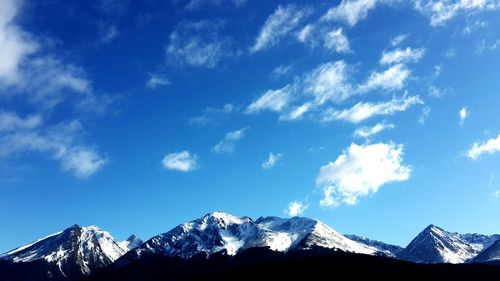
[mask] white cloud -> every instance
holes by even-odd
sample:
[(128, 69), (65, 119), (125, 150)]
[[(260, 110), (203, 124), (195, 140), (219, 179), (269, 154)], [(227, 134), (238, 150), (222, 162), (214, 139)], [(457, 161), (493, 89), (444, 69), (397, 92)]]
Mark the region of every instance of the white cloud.
[(28, 55), (32, 54), (37, 51), (39, 47), (37, 42), (32, 39), (30, 34), (25, 32), (15, 25), (14, 20), (18, 14), (20, 1), (8, 0), (4, 0), (0, 8), (0, 82), (9, 85), (14, 85), (20, 83), (22, 80), (20, 70), (22, 64)]
[(417, 120), (418, 123), (422, 125), (424, 125), (429, 116), (431, 112), (431, 108), (428, 106), (427, 106), (423, 108), (421, 113)]
[(359, 92), (366, 92), (371, 90), (380, 89), (389, 91), (402, 89), (406, 81), (410, 74), (410, 70), (409, 70), (402, 64), (396, 64), (382, 72), (374, 72), (369, 76), (367, 81), (358, 88)]
[(353, 123), (357, 123), (378, 115), (392, 115), (398, 112), (405, 111), (411, 106), (417, 104), (423, 104), (423, 102), (419, 96), (407, 96), (409, 97), (395, 98), (387, 102), (374, 103), (368, 102), (360, 102), (356, 104), (351, 108), (339, 111), (337, 110), (327, 110), (323, 118), (325, 122), (336, 120), (348, 121)]
[(462, 125), (463, 125), (465, 121), (470, 115), (470, 113), (468, 109), (466, 108), (468, 107), (464, 107), (460, 109), (459, 114), (459, 124)]
[(282, 154), (279, 153), (275, 154), (271, 152), (270, 152), (267, 160), (261, 165), (263, 169), (270, 169), (272, 168), (281, 160)]
[(495, 138), (490, 139), (485, 142), (482, 143), (478, 142), (473, 143), (470, 149), (466, 152), (466, 156), (474, 160), (478, 159), (481, 155), (486, 154), (492, 154), (500, 151), (500, 134)]
[(499, 9), (500, 5), (497, 0), (414, 0), (416, 9), (422, 13), (430, 17), (430, 24), (433, 26), (441, 26), (454, 17), (462, 13), (467, 15), (474, 12)]
[(288, 215), (292, 217), (301, 216), (304, 212), (309, 206), (309, 205), (296, 201), (294, 201), (289, 203), (288, 207), (285, 211)]
[(437, 86), (431, 85), (430, 85), (428, 89), (428, 95), (434, 98), (440, 98), (444, 96), (449, 92), (452, 90), (449, 88), (444, 88), (444, 89), (436, 87)]
[(333, 206), (338, 206), (342, 204), (355, 205), (361, 198), (377, 192), (380, 187), (388, 183), (408, 180), (411, 174), (411, 168), (407, 166), (403, 165), (403, 145), (399, 145), (382, 143), (363, 145), (352, 144), (333, 162), (321, 167), (320, 172), (316, 180), (317, 186), (321, 188), (323, 192), (323, 197), (319, 204), (324, 207)]
[(333, 50), (338, 53), (347, 53), (352, 52), (350, 46), (349, 41), (345, 35), (343, 33), (342, 27), (337, 29), (333, 30), (325, 34), (324, 42), (324, 46), (325, 48)]
[(189, 151), (186, 150), (169, 154), (168, 154), (163, 158), (162, 163), (164, 167), (169, 170), (175, 170), (183, 172), (188, 172), (193, 170), (197, 168), (197, 155), (192, 155)]
[(294, 87), (288, 85), (278, 90), (269, 90), (265, 92), (262, 96), (255, 100), (247, 107), (246, 112), (249, 113), (258, 113), (263, 110), (268, 110), (276, 112), (281, 112), (289, 103), (291, 99), (291, 93)]
[(214, 68), (218, 65), (225, 59), (236, 56), (232, 49), (232, 44), (230, 39), (219, 34), (220, 22), (200, 21), (197, 22), (186, 22), (182, 23), (171, 33), (169, 43), (166, 49), (167, 61), (175, 65), (186, 65), (196, 67)]
[(288, 65), (281, 65), (277, 67), (275, 67), (272, 71), (272, 76), (276, 78), (278, 78), (287, 75), (292, 69), (293, 68), (291, 64), (286, 64)]
[(500, 199), (500, 190), (496, 190), (493, 192), (493, 196), (498, 199)]
[(158, 87), (170, 85), (171, 84), (170, 80), (166, 77), (161, 75), (155, 74), (150, 74), (148, 79), (146, 82), (145, 87), (153, 90), (158, 88)]
[(321, 105), (328, 101), (339, 102), (343, 101), (350, 97), (353, 93), (351, 87), (348, 83), (346, 78), (347, 66), (344, 61), (337, 61), (335, 62), (330, 62), (322, 64), (310, 72), (304, 79), (305, 91), (313, 95), (315, 103)]
[(404, 49), (396, 49), (392, 51), (386, 52), (384, 51), (380, 60), (380, 64), (384, 65), (388, 65), (396, 63), (400, 63), (417, 62), (425, 55), (426, 50), (422, 48), (414, 49), (408, 47)]
[(408, 34), (401, 34), (395, 37), (391, 40), (391, 46), (393, 46), (394, 47), (399, 45), (403, 42), (408, 38)]
[(305, 103), (292, 109), (291, 110), (291, 111), (286, 114), (280, 116), (280, 120), (285, 120), (290, 121), (297, 120), (301, 119), (304, 115), (306, 113), (313, 107), (313, 104), (308, 102)]
[(307, 10), (299, 8), (294, 5), (289, 5), (285, 6), (280, 6), (268, 17), (255, 41), (254, 45), (250, 48), (250, 52), (254, 53), (275, 45), (279, 43), (280, 40), (294, 30), (299, 24), (302, 19), (308, 14)]
[(196, 116), (189, 118), (189, 124), (199, 126), (214, 125), (218, 125), (220, 120), (221, 119), (225, 118), (230, 114), (239, 110), (232, 104), (229, 103), (224, 105), (220, 108), (208, 107), (203, 110), (201, 115)]
[(357, 137), (368, 138), (375, 135), (385, 130), (394, 129), (396, 125), (389, 123), (378, 123), (371, 127), (364, 127), (356, 129), (353, 135)]
[(60, 161), (63, 170), (71, 173), (79, 178), (87, 178), (99, 171), (106, 164), (107, 160), (93, 147), (82, 142), (83, 129), (79, 121), (74, 121), (67, 123), (63, 123), (53, 126), (42, 126), (41, 118), (30, 116), (23, 118), (12, 114), (4, 124), (11, 124), (2, 128), (7, 130), (0, 131), (0, 157), (5, 158), (32, 152), (46, 153), (56, 160)]
[(331, 21), (329, 20), (343, 21), (352, 26), (356, 25), (360, 21), (367, 17), (368, 13), (371, 9), (375, 8), (376, 0), (342, 0), (342, 2), (337, 6), (329, 9), (326, 14), (321, 19)]
[(212, 151), (216, 153), (230, 153), (234, 152), (236, 144), (236, 142), (244, 137), (245, 135), (246, 130), (248, 130), (248, 127), (246, 127), (241, 129), (227, 133), (223, 139), (212, 148)]
[(315, 28), (316, 28), (315, 25), (311, 24), (306, 24), (297, 34), (297, 38), (299, 42), (306, 43), (310, 41), (312, 34)]

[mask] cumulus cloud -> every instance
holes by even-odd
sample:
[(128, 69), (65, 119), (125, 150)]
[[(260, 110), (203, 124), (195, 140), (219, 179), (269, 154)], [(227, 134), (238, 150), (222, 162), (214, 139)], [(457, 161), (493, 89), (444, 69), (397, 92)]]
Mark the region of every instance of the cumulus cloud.
[(470, 116), (470, 111), (466, 108), (468, 107), (464, 107), (460, 109), (459, 114), (459, 124), (462, 126), (467, 118)]
[(351, 26), (355, 25), (360, 21), (366, 18), (369, 11), (375, 8), (376, 2), (375, 0), (342, 0), (342, 2), (337, 6), (329, 9), (326, 14), (321, 18), (324, 20), (330, 21), (332, 20), (345, 22)]
[(200, 115), (192, 117), (188, 120), (190, 125), (203, 126), (212, 125), (214, 126), (219, 124), (220, 120), (226, 118), (230, 114), (238, 111), (237, 107), (232, 104), (228, 103), (219, 108), (213, 107), (208, 107), (202, 110), (202, 112)]
[(27, 153), (32, 153), (36, 152), (46, 154), (59, 161), (63, 170), (71, 173), (78, 178), (87, 178), (91, 176), (101, 169), (107, 161), (94, 147), (82, 142), (84, 132), (81, 123), (76, 120), (67, 123), (63, 123), (53, 126), (42, 126), (43, 122), (41, 116), (32, 116), (22, 117), (18, 116), (14, 113), (3, 113), (0, 117), (0, 157), (5, 159)]
[(324, 42), (324, 46), (325, 48), (333, 50), (338, 53), (347, 53), (352, 52), (349, 42), (348, 38), (344, 35), (342, 28), (338, 28), (338, 29), (333, 30), (325, 34)]
[(280, 112), (287, 106), (291, 99), (293, 87), (288, 85), (278, 90), (268, 90), (261, 96), (257, 99), (252, 102), (246, 109), (246, 113), (259, 113), (260, 111), (267, 110), (276, 112)]
[(496, 0), (414, 0), (415, 8), (422, 13), (430, 17), (430, 24), (433, 26), (441, 26), (454, 17), (460, 14), (465, 14), (467, 15), (474, 12), (483, 11), (488, 11), (497, 10), (500, 6), (499, 2)]
[(254, 53), (275, 45), (284, 37), (297, 28), (297, 27), (301, 21), (308, 13), (306, 9), (302, 9), (294, 5), (288, 5), (286, 6), (280, 6), (268, 17), (255, 41), (254, 45), (250, 48), (250, 52)]
[(309, 206), (310, 205), (297, 201), (293, 201), (291, 202), (290, 202), (286, 210), (285, 209), (285, 213), (292, 217), (301, 216), (304, 212)]
[(183, 22), (171, 33), (169, 43), (166, 48), (167, 61), (176, 65), (184, 65), (196, 67), (213, 68), (220, 64), (223, 60), (237, 55), (233, 52), (232, 45), (232, 41), (227, 37), (220, 35), (220, 30), (221, 23), (204, 20), (195, 22)]
[(322, 121), (327, 122), (335, 120), (341, 120), (353, 123), (358, 123), (375, 116), (386, 115), (392, 115), (398, 112), (405, 111), (411, 106), (417, 104), (423, 104), (423, 102), (419, 96), (406, 96), (402, 98), (394, 98), (390, 101), (377, 103), (365, 102), (359, 102), (349, 109), (341, 110), (326, 110)]
[(466, 153), (466, 156), (473, 160), (474, 160), (478, 159), (481, 155), (486, 154), (492, 154), (500, 151), (500, 133), (496, 138), (492, 138), (484, 142), (474, 142), (470, 148)]
[(278, 153), (277, 154), (270, 152), (267, 160), (261, 165), (263, 169), (270, 169), (272, 168), (281, 160), (282, 154)]
[(389, 123), (378, 123), (371, 127), (364, 127), (356, 129), (354, 133), (354, 136), (364, 138), (369, 138), (380, 133), (381, 132), (385, 130), (394, 129), (396, 125)]
[(166, 77), (162, 75), (156, 74), (150, 74), (148, 79), (146, 82), (145, 87), (153, 90), (158, 88), (158, 87), (170, 85), (171, 84), (170, 80)]
[(197, 156), (192, 154), (186, 150), (169, 154), (163, 157), (162, 163), (164, 168), (170, 170), (175, 170), (183, 172), (188, 172), (193, 170), (197, 168)]
[(248, 129), (248, 127), (246, 127), (241, 129), (227, 133), (223, 139), (212, 148), (212, 151), (216, 153), (230, 153), (234, 152), (236, 144), (236, 142), (244, 137), (245, 137), (245, 133)]
[(403, 49), (397, 49), (387, 52), (383, 52), (382, 56), (380, 60), (380, 64), (384, 65), (388, 65), (396, 63), (400, 63), (417, 62), (424, 56), (426, 50), (423, 48), (413, 49), (409, 47)]
[(399, 90), (403, 88), (407, 79), (410, 75), (410, 72), (404, 64), (396, 64), (391, 66), (383, 72), (373, 72), (368, 78), (366, 82), (359, 87), (359, 92), (365, 92), (378, 89), (387, 90), (385, 91)]
[(321, 167), (320, 172), (316, 180), (317, 186), (323, 190), (323, 197), (320, 202), (321, 206), (327, 207), (331, 206), (335, 207), (342, 204), (353, 205), (357, 204), (360, 198), (364, 197), (377, 192), (381, 186), (392, 182), (405, 181), (409, 179), (411, 174), (411, 168), (403, 164), (403, 145), (398, 145), (391, 143), (376, 143), (378, 144), (361, 145), (351, 144), (335, 161)]

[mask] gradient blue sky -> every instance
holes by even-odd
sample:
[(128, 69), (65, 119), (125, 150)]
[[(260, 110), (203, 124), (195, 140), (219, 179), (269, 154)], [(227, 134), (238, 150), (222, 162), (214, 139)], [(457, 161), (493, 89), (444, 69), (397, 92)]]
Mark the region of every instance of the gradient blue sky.
[(254, 217), (300, 215), (317, 218), (343, 233), (352, 233), (404, 246), (422, 229), (432, 223), (454, 232), (499, 233), (500, 193), (500, 89), (500, 2), (495, 0), (473, 1), (413, 1), (379, 0), (323, 1), (177, 0), (168, 1), (102, 0), (94, 1), (4, 0), (0, 8), (0, 211), (0, 253), (75, 224), (100, 226), (121, 240), (134, 233), (145, 239), (214, 210)]

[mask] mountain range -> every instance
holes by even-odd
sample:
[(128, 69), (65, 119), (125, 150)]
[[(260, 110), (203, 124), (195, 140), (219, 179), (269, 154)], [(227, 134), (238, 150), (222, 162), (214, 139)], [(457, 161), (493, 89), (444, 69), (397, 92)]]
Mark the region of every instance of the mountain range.
[(201, 256), (205, 259), (221, 255), (230, 256), (238, 256), (253, 249), (264, 249), (281, 254), (304, 252), (319, 249), (323, 249), (332, 253), (344, 253), (358, 256), (363, 255), (423, 264), (438, 264), (442, 263), (461, 264), (486, 263), (491, 264), (500, 263), (500, 235), (464, 234), (452, 233), (433, 225), (428, 226), (421, 232), (404, 248), (354, 235), (343, 235), (318, 220), (301, 217), (284, 218), (274, 217), (261, 217), (255, 220), (249, 217), (240, 217), (221, 212), (212, 212), (200, 218), (177, 226), (171, 230), (153, 237), (144, 242), (133, 234), (124, 241), (118, 241), (107, 232), (95, 226), (82, 227), (74, 225), (66, 229), (0, 255), (0, 280), (70, 280), (82, 278), (107, 268), (121, 268), (156, 257), (174, 258), (182, 260), (196, 259)]

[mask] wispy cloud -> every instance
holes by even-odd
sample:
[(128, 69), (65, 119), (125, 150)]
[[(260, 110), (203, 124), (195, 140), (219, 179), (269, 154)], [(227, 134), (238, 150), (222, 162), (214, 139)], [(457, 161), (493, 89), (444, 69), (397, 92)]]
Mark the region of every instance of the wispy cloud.
[(369, 138), (376, 135), (385, 130), (395, 129), (395, 125), (391, 123), (387, 123), (383, 122), (385, 123), (378, 123), (371, 127), (364, 127), (356, 129), (354, 133), (354, 136), (364, 138)]
[(282, 39), (295, 29), (296, 29), (301, 21), (308, 13), (307, 9), (303, 9), (293, 5), (289, 5), (285, 6), (279, 6), (266, 20), (258, 36), (256, 37), (254, 45), (250, 48), (250, 52), (254, 53), (275, 45)]
[(459, 115), (459, 124), (462, 126), (467, 118), (470, 116), (470, 112), (467, 107), (462, 107), (464, 108), (461, 108), (458, 115)]
[(41, 116), (28, 116), (24, 118), (10, 112), (0, 114), (0, 157), (5, 159), (26, 153), (32, 153), (36, 152), (49, 155), (53, 159), (60, 161), (62, 169), (71, 173), (78, 178), (87, 178), (91, 176), (101, 169), (106, 164), (107, 159), (100, 154), (95, 147), (89, 145), (83, 142), (84, 132), (80, 122), (76, 120), (67, 123), (63, 123), (53, 126), (44, 126)]
[(189, 125), (201, 126), (214, 125), (212, 126), (218, 125), (221, 120), (225, 118), (232, 113), (237, 112), (238, 108), (235, 105), (228, 103), (219, 108), (213, 107), (208, 107), (202, 110), (201, 115), (195, 116), (189, 119)]
[(424, 125), (428, 118), (431, 112), (431, 107), (427, 106), (423, 108), (420, 115), (417, 120), (417, 121), (420, 125)]
[(309, 205), (305, 203), (297, 201), (293, 201), (291, 202), (290, 202), (286, 210), (285, 209), (285, 213), (292, 217), (300, 216), (303, 215), (304, 211), (309, 208)]
[(270, 152), (267, 160), (261, 165), (263, 169), (268, 170), (266, 169), (270, 169), (277, 165), (280, 160), (281, 160), (282, 156), (282, 154), (280, 153), (274, 153)]
[(321, 19), (329, 21), (333, 20), (345, 22), (351, 26), (355, 25), (360, 21), (366, 18), (369, 11), (375, 8), (376, 0), (342, 0), (342, 2), (337, 6), (329, 9), (326, 14)]
[(342, 28), (337, 28), (325, 34), (324, 42), (324, 46), (325, 48), (333, 50), (338, 53), (348, 53), (352, 52), (348, 38), (344, 35), (343, 30)]
[(372, 72), (365, 83), (359, 86), (359, 91), (364, 92), (380, 89), (388, 91), (398, 90), (403, 88), (407, 79), (410, 75), (410, 70), (403, 64), (395, 64), (390, 67), (382, 72)]
[(160, 87), (170, 85), (171, 83), (169, 79), (165, 76), (157, 74), (149, 74), (149, 76), (146, 82), (145, 86), (146, 88), (154, 90)]
[(474, 160), (478, 159), (481, 155), (486, 154), (492, 154), (496, 153), (500, 151), (500, 133), (496, 138), (492, 138), (484, 142), (474, 142), (470, 148), (466, 153), (466, 156), (473, 160)]
[(171, 33), (169, 43), (166, 48), (167, 61), (176, 65), (184, 65), (196, 67), (213, 68), (221, 63), (225, 59), (236, 56), (235, 52), (232, 45), (232, 40), (228, 37), (220, 35), (221, 22), (203, 20), (195, 22), (183, 22)]
[(223, 139), (212, 148), (212, 151), (216, 153), (233, 153), (235, 149), (236, 143), (236, 142), (244, 137), (245, 137), (245, 132), (250, 128), (246, 127), (235, 131), (229, 132), (227, 133)]
[(260, 111), (267, 110), (276, 112), (280, 112), (287, 106), (291, 99), (292, 91), (292, 86), (288, 85), (278, 90), (269, 90), (265, 92), (262, 96), (255, 100), (247, 107), (246, 112), (249, 113), (259, 113)]
[(352, 87), (347, 80), (347, 64), (343, 61), (337, 61), (321, 64), (305, 76), (304, 83), (305, 92), (312, 95), (316, 104), (323, 104), (328, 101), (339, 102), (346, 100), (353, 95)]
[(396, 36), (390, 41), (391, 46), (395, 47), (399, 45), (407, 39), (408, 39), (408, 34), (401, 34)]
[(493, 192), (493, 196), (498, 199), (500, 199), (500, 190), (496, 190)]
[(326, 110), (323, 119), (324, 123), (335, 120), (341, 120), (353, 123), (358, 123), (375, 116), (392, 115), (398, 112), (407, 110), (410, 106), (423, 103), (419, 96), (407, 96), (402, 98), (394, 98), (390, 101), (377, 103), (365, 102), (359, 102), (349, 109), (341, 110)]
[(247, 0), (191, 0), (185, 5), (185, 9), (190, 11), (194, 11), (199, 10), (205, 7), (216, 7), (224, 5), (230, 5), (236, 8), (242, 7), (246, 4)]
[(193, 170), (197, 168), (197, 161), (198, 159), (196, 155), (192, 155), (189, 151), (186, 150), (182, 151), (168, 154), (163, 158), (162, 163), (164, 168), (170, 170), (175, 170), (183, 172), (188, 172)]
[(414, 0), (415, 8), (422, 13), (430, 17), (430, 24), (433, 26), (441, 26), (454, 17), (461, 14), (467, 15), (473, 12), (481, 11), (496, 10), (500, 7), (500, 4), (495, 0), (481, 0), (477, 1), (465, 0)]
[(387, 52), (383, 52), (382, 56), (380, 60), (380, 64), (384, 65), (388, 65), (396, 63), (401, 63), (416, 62), (420, 60), (424, 55), (426, 51), (424, 48), (413, 49), (408, 47), (404, 49), (397, 49)]
[(326, 207), (335, 207), (342, 204), (353, 205), (357, 204), (360, 198), (364, 197), (377, 192), (384, 185), (388, 183), (409, 180), (411, 173), (411, 168), (403, 164), (403, 145), (398, 145), (391, 143), (376, 143), (378, 144), (363, 145), (351, 144), (335, 161), (321, 167), (319, 174), (316, 180), (318, 187), (322, 189), (323, 195), (320, 205)]

